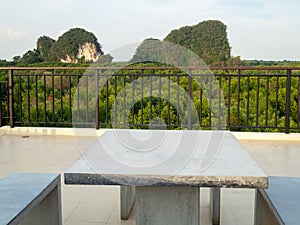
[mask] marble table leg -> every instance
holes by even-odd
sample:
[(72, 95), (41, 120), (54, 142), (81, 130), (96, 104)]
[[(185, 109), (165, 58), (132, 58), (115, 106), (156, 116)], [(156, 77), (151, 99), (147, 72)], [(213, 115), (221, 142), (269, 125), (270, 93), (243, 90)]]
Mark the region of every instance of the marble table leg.
[(120, 208), (121, 214), (121, 218), (122, 220), (126, 220), (129, 218), (135, 199), (135, 186), (121, 186), (120, 191), (120, 202), (121, 210)]
[(212, 220), (212, 224), (215, 225), (219, 225), (220, 223), (220, 188), (216, 188), (218, 187), (214, 188), (210, 188), (210, 204)]
[(136, 187), (136, 225), (171, 225), (200, 225), (200, 191), (199, 187), (179, 187), (157, 186), (144, 186), (140, 187)]

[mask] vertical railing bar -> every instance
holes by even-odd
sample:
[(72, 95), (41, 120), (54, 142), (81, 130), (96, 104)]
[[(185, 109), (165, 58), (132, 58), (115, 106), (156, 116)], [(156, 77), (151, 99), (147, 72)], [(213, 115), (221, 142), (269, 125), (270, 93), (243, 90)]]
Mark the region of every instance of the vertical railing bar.
[(267, 74), (266, 89), (266, 114), (265, 125), (267, 128), (268, 124), (268, 114), (269, 106), (268, 108), (269, 102), (269, 77)]
[(14, 92), (13, 90), (14, 86), (13, 77), (13, 71), (11, 68), (9, 71), (9, 104), (10, 120), (10, 127), (13, 128), (14, 126), (14, 101), (13, 96)]
[(133, 73), (131, 79), (132, 91), (131, 89), (132, 93), (131, 92), (132, 97), (131, 108), (132, 120), (131, 122), (132, 124), (133, 127), (135, 123), (134, 122), (134, 99), (135, 85), (135, 81), (134, 83), (135, 79), (135, 75)]
[(44, 107), (43, 112), (44, 122), (46, 122), (46, 100), (47, 102), (46, 95), (46, 76), (44, 73), (43, 77), (44, 87), (44, 93), (43, 91), (44, 95), (44, 103), (43, 101)]
[(34, 122), (38, 122), (38, 116), (39, 112), (38, 107), (39, 109), (38, 104), (38, 97), (39, 99), (38, 92), (38, 76), (39, 78), (38, 73), (35, 77), (35, 94), (36, 102), (35, 100), (36, 110), (36, 121)]
[(240, 92), (241, 86), (240, 88), (241, 76), (241, 71), (242, 70), (238, 69), (238, 93), (237, 108), (237, 125), (240, 126)]
[(218, 76), (219, 80), (218, 96), (218, 129), (222, 129), (221, 126), (221, 115), (222, 117), (221, 113), (222, 109), (221, 104), (221, 98), (222, 82), (222, 76)]
[(229, 130), (231, 126), (230, 118), (231, 119), (230, 113), (231, 103), (231, 92), (230, 94), (231, 90), (231, 74), (228, 74), (228, 91), (227, 96), (228, 102), (227, 115), (228, 119), (227, 120)]
[[(159, 76), (159, 86), (158, 93), (159, 91), (158, 96), (159, 94), (158, 101), (158, 117), (161, 118), (161, 91), (162, 87), (161, 80), (161, 75), (157, 75)], [(161, 124), (161, 120), (159, 120), (159, 124)]]
[(106, 97), (105, 98), (105, 120), (106, 128), (108, 128), (108, 122), (109, 118), (108, 120), (109, 116), (108, 118), (109, 110), (109, 75), (104, 73), (106, 72), (102, 70), (102, 73), (105, 74), (105, 80), (106, 78), (105, 86), (106, 84), (105, 93)]
[(144, 101), (144, 72), (142, 68), (141, 73), (141, 82), (142, 80), (141, 85), (141, 124), (144, 125), (144, 119), (143, 115), (144, 111), (144, 103), (143, 105)]
[(31, 112), (30, 107), (30, 76), (27, 76), (27, 102), (28, 116), (28, 122), (30, 123), (31, 118), (30, 117), (30, 110)]
[(192, 128), (192, 116), (191, 107), (192, 91), (192, 71), (190, 68), (188, 71), (187, 77), (188, 75), (188, 122), (187, 126), (188, 124), (188, 129), (191, 130)]
[(54, 112), (55, 108), (54, 106), (55, 102), (54, 89), (54, 79), (55, 71), (53, 68), (52, 73), (51, 79), (52, 81), (52, 121), (54, 124), (55, 120), (55, 110)]
[(150, 75), (150, 122), (151, 124), (152, 116), (152, 77), (154, 76), (154, 72), (153, 70), (153, 74)]
[(19, 103), (19, 120), (21, 124), (23, 122), (23, 118), (22, 120), (23, 117), (22, 115), (23, 113), (23, 106), (22, 91), (21, 93), (22, 89), (22, 86), (21, 81), (22, 75), (19, 75), (18, 78), (18, 87)]
[(168, 97), (167, 101), (169, 102), (167, 102), (168, 106), (167, 104), (168, 108), (168, 119), (167, 117), (168, 121), (168, 126), (166, 127), (171, 127), (171, 120), (170, 116), (171, 118), (170, 113), (170, 75), (168, 75), (168, 84), (167, 82), (168, 88), (167, 87), (168, 91)]
[(259, 113), (259, 97), (260, 81), (260, 76), (258, 73), (257, 78), (257, 83), (256, 98), (256, 127), (258, 127), (258, 121), (259, 117), (258, 119)]
[(203, 113), (202, 114), (203, 106), (203, 91), (202, 87), (203, 85), (202, 80), (202, 76), (201, 74), (199, 78), (200, 86), (200, 94), (199, 99), (200, 97), (200, 102), (199, 107), (200, 105), (199, 114), (199, 118), (200, 128), (201, 128), (203, 124), (202, 123), (203, 119), (202, 121)]
[(5, 92), (5, 96), (7, 96), (6, 99), (6, 105), (7, 113), (6, 115), (9, 119), (9, 82), (7, 82), (5, 88), (6, 88)]
[(95, 94), (96, 98), (95, 105), (95, 128), (98, 129), (99, 129), (99, 97), (100, 99), (99, 92), (99, 78), (98, 69), (95, 69), (94, 73), (95, 77)]
[[(63, 83), (62, 80), (63, 76), (62, 75), (64, 74), (61, 74), (60, 77), (60, 121), (63, 122), (63, 101), (62, 97), (63, 93), (62, 88)], [(65, 75), (65, 70), (64, 73)]]
[(89, 116), (89, 111), (88, 106), (89, 108), (89, 84), (88, 80), (89, 76), (90, 75), (86, 74), (85, 84), (86, 88), (86, 107), (85, 114), (86, 114), (85, 119), (87, 124), (89, 121), (88, 114)]
[(279, 87), (279, 76), (276, 76), (276, 97), (275, 110), (276, 108), (275, 113), (275, 125), (277, 128), (278, 124), (278, 101), (279, 93), (278, 95)]
[(209, 87), (210, 91), (209, 98), (209, 104), (210, 108), (209, 113), (209, 126), (211, 130), (212, 128), (212, 108), (213, 110), (212, 101), (212, 96), (213, 92), (212, 87), (212, 75), (209, 75)]
[[(6, 103), (7, 113), (6, 115), (9, 119), (9, 110), (10, 112), (9, 107), (9, 82), (6, 83), (6, 88), (5, 93), (7, 97), (6, 98)], [(9, 121), (8, 122), (9, 124)]]
[(2, 112), (3, 114), (2, 109), (2, 85), (4, 84), (0, 83), (0, 127), (2, 127)]
[(77, 76), (77, 115), (78, 121), (75, 121), (80, 123), (81, 121), (80, 114), (81, 116), (80, 109), (80, 78), (81, 77)]
[(123, 74), (123, 79), (124, 77), (123, 82), (123, 110), (122, 108), (123, 112), (123, 126), (126, 126), (127, 117), (126, 110), (126, 74)]
[(300, 76), (298, 76), (298, 111), (297, 124), (297, 128), (299, 128), (300, 118)]
[(177, 76), (177, 86), (176, 101), (177, 106), (176, 104), (177, 109), (176, 112), (176, 118), (177, 116), (176, 120), (177, 126), (180, 126), (179, 121), (179, 109), (180, 111), (179, 99), (180, 83), (179, 79), (180, 75), (178, 73)]
[(248, 73), (247, 78), (247, 101), (246, 105), (247, 103), (246, 108), (246, 126), (249, 127), (249, 115), (250, 111), (249, 113), (250, 109), (250, 76)]
[(116, 100), (117, 94), (117, 75), (115, 74), (113, 75), (114, 79), (114, 106), (113, 104), (114, 109), (112, 110), (114, 110), (113, 114), (113, 118), (111, 118), (112, 122), (112, 124), (115, 123), (117, 123), (117, 118), (118, 120), (116, 112), (117, 110), (117, 104)]
[(285, 133), (287, 134), (289, 133), (290, 125), (290, 108), (291, 104), (290, 100), (291, 92), (291, 77), (292, 73), (291, 69), (287, 69), (287, 73), (286, 88), (286, 109), (285, 126)]
[(69, 108), (70, 120), (71, 124), (73, 122), (72, 107), (72, 89), (71, 91), (72, 87), (71, 80), (71, 75), (68, 75), (69, 91)]

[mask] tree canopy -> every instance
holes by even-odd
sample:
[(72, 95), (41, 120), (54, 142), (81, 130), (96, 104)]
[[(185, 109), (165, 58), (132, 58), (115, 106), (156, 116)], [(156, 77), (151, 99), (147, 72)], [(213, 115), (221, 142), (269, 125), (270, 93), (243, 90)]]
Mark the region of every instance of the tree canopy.
[(40, 52), (41, 58), (42, 56), (45, 61), (49, 61), (49, 52), (51, 48), (52, 48), (56, 41), (53, 39), (47, 36), (42, 36), (38, 38), (37, 43), (37, 50)]
[[(23, 56), (17, 56), (13, 57), (13, 63), (16, 65), (23, 65), (34, 64), (42, 62), (55, 63), (60, 62), (62, 58), (63, 60), (67, 55), (76, 62), (78, 52), (80, 47), (86, 43), (94, 44), (96, 50), (96, 54), (103, 55), (103, 50), (102, 52), (101, 46), (94, 34), (85, 30), (81, 28), (73, 28), (61, 35), (56, 41), (50, 37), (44, 35), (38, 38), (36, 45), (36, 49), (30, 50), (26, 52)], [(104, 61), (109, 61), (110, 57), (106, 56)], [(81, 62), (86, 60), (78, 59)]]
[(191, 50), (205, 61), (208, 65), (215, 66), (220, 66), (225, 65), (230, 58), (230, 48), (227, 36), (226, 25), (220, 21), (216, 20), (207, 20), (209, 21), (204, 21), (192, 26), (185, 26), (175, 30), (173, 30), (165, 37), (164, 41), (171, 42), (182, 46)]
[(79, 47), (85, 43), (91, 43), (95, 45), (97, 53), (102, 56), (103, 52), (101, 49), (101, 46), (98, 41), (94, 34), (85, 30), (81, 28), (73, 28), (66, 32), (58, 38), (58, 39), (53, 45), (49, 51), (49, 54), (50, 60), (54, 61), (58, 61), (68, 55), (72, 58), (75, 59), (78, 52)]

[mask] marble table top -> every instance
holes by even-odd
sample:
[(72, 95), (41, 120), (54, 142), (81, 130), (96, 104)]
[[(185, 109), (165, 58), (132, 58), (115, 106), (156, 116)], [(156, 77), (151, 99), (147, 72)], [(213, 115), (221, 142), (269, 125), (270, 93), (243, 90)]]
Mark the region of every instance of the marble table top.
[(144, 130), (112, 129), (105, 132), (71, 167), (65, 174), (65, 184), (123, 185), (146, 186), (150, 185), (173, 186), (225, 187), (258, 188), (268, 188), (268, 177), (261, 169), (254, 160), (234, 136), (228, 131), (205, 131), (183, 130)]

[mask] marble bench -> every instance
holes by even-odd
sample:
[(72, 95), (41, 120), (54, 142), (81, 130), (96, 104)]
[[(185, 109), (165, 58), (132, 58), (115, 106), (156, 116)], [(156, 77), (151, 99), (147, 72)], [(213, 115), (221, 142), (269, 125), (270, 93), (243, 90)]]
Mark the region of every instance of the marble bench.
[(60, 174), (26, 174), (19, 173), (17, 174), (10, 174), (0, 180), (0, 225), (13, 225), (17, 224), (24, 225), (62, 225), (61, 204), (61, 195)]
[(267, 224), (278, 225), (296, 225), (300, 224), (300, 178), (282, 177), (269, 177), (269, 189), (261, 189), (257, 190), (256, 197), (255, 220), (255, 225), (263, 225)]

